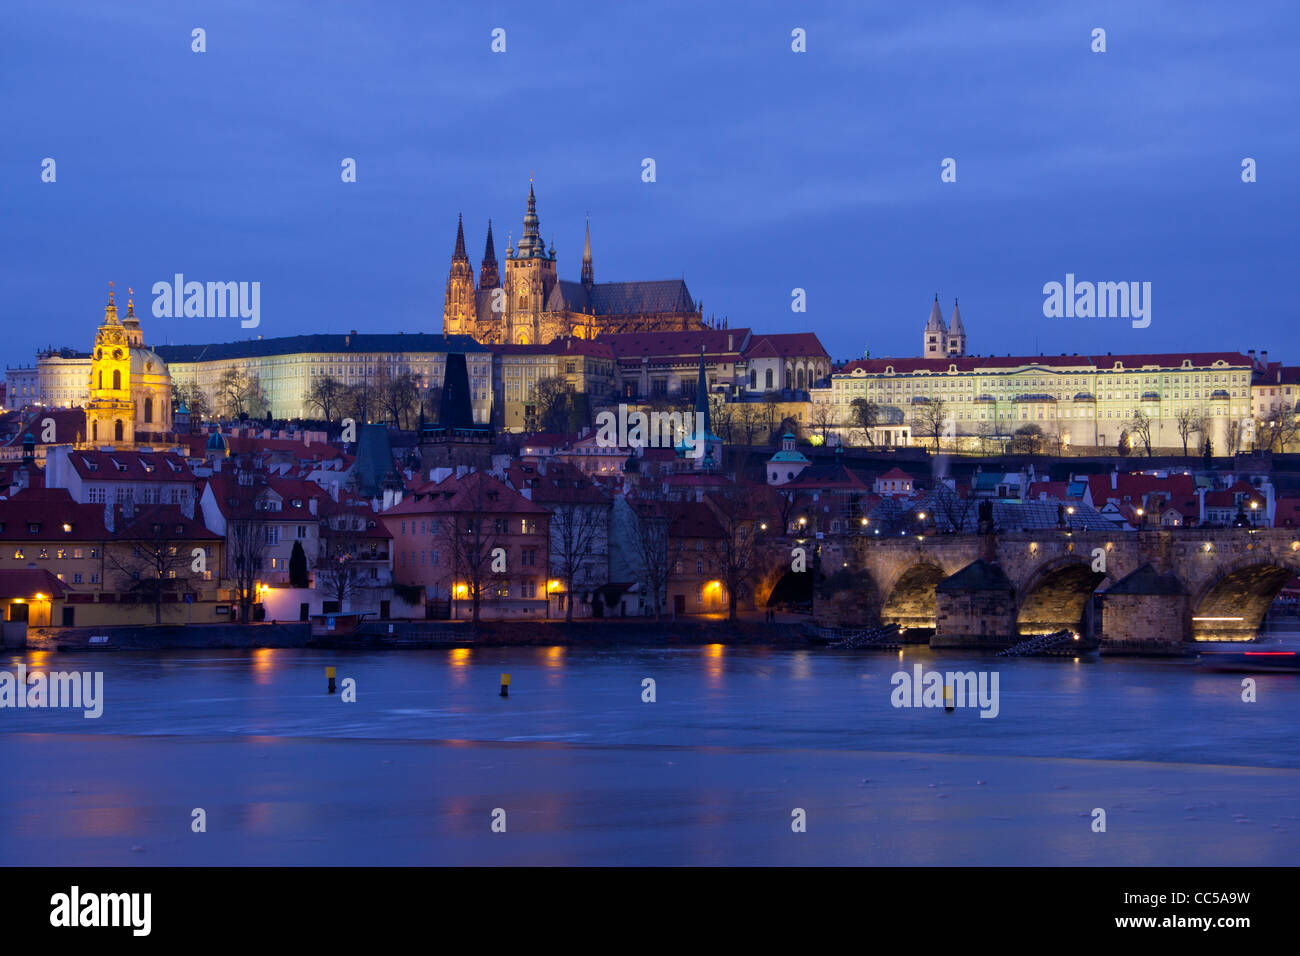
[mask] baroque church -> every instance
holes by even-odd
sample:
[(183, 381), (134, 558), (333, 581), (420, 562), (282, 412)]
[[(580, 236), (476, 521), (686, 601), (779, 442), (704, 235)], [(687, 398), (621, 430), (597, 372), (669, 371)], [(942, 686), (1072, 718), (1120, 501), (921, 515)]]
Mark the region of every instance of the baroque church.
[(588, 223), (579, 282), (558, 279), (554, 243), (548, 249), (541, 236), (534, 191), (531, 183), (522, 233), (517, 249), (507, 242), (504, 277), (499, 273), (490, 220), (477, 286), (465, 247), (463, 222), (458, 221), (456, 241), (445, 293), (443, 334), (468, 334), (481, 344), (546, 344), (559, 337), (593, 338), (604, 333), (697, 330), (706, 328), (701, 304), (692, 300), (684, 280), (595, 283)]
[(165, 362), (144, 344), (143, 334), (130, 297), (126, 316), (119, 320), (111, 283), (103, 321), (99, 327), (91, 356), (89, 400), (85, 406), (87, 440), (90, 444), (145, 445), (161, 441), (173, 431), (171, 377)]

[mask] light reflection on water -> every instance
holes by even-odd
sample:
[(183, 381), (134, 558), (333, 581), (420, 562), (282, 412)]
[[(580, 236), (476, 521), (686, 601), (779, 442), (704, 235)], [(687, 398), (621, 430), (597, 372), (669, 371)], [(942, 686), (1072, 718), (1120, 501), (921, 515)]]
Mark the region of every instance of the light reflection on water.
[[(1256, 703), (1241, 701), (1241, 675), (1202, 673), (1185, 660), (1075, 658), (1011, 660), (974, 652), (933, 652), (923, 646), (871, 653), (714, 645), (666, 648), (486, 647), (423, 651), (339, 652), (310, 650), (200, 651), (80, 654), (10, 653), (7, 667), (104, 671), (104, 716), (86, 721), (77, 710), (0, 710), (3, 731), (90, 734), (217, 736), (254, 734), (291, 737), (560, 742), (586, 745), (799, 748), (1070, 757), (1300, 767), (1292, 730), (1300, 698), (1300, 675), (1261, 675)], [(938, 671), (996, 670), (1000, 676), (1000, 709), (996, 719), (979, 719), (977, 711), (891, 707), (891, 674), (916, 664)], [(355, 704), (325, 693), (324, 667), (356, 680)], [(656, 702), (641, 701), (644, 678), (656, 680)], [(513, 674), (509, 698), (499, 698), (499, 676)]]

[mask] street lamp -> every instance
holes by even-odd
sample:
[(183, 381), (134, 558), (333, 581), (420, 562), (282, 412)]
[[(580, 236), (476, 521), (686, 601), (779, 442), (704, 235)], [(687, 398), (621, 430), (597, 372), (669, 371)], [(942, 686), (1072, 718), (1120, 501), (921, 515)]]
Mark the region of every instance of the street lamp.
[(1144, 527), (1145, 523), (1145, 512), (1143, 508), (1140, 507), (1136, 509), (1136, 513), (1139, 519), (1139, 527)]
[(1258, 506), (1258, 502), (1255, 500), (1251, 500), (1250, 504), (1251, 512), (1251, 525), (1253, 530), (1256, 526), (1256, 517)]

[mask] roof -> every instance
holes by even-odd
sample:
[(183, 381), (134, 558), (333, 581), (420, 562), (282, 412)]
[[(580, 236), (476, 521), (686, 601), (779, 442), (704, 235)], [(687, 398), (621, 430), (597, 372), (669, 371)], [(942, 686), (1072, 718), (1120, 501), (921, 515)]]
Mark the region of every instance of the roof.
[(424, 333), (357, 333), (347, 334), (315, 333), (306, 335), (254, 339), (237, 342), (202, 345), (157, 345), (153, 350), (167, 363), (214, 361), (304, 353), (361, 353), (376, 352), (399, 353), (428, 352), (440, 353), (455, 352), (471, 352), (486, 353), (487, 349), (468, 336), (461, 336)]
[(601, 315), (622, 315), (680, 313), (694, 314), (698, 311), (683, 279), (667, 280), (597, 283), (589, 287), (579, 282), (559, 280), (550, 293), (545, 307), (549, 311), (563, 310)]
[(547, 356), (574, 355), (614, 359), (614, 351), (607, 343), (573, 337), (558, 337), (549, 343), (525, 345), (515, 344), (492, 344), (487, 347), (495, 355), (543, 355)]
[(911, 481), (911, 476), (896, 465), (887, 472), (880, 476), (878, 480), (895, 480), (899, 479)]
[(855, 360), (844, 365), (835, 374), (848, 375), (859, 369), (868, 374), (882, 374), (891, 366), (896, 374), (924, 372), (944, 373), (954, 366), (960, 372), (1013, 370), (1028, 367), (1056, 368), (1070, 370), (1112, 370), (1118, 362), (1125, 370), (1139, 370), (1147, 366), (1157, 366), (1162, 368), (1179, 367), (1188, 359), (1195, 368), (1210, 367), (1219, 360), (1231, 366), (1250, 367), (1252, 363), (1248, 356), (1235, 352), (1189, 352), (1179, 353), (1126, 354), (1122, 355), (982, 356), (947, 357), (931, 359), (915, 358), (876, 358)]
[(44, 569), (0, 569), (0, 598), (6, 599), (21, 598), (30, 600), (39, 594), (60, 598), (69, 590), (54, 574)]
[(725, 537), (724, 531), (712, 509), (703, 502), (680, 502), (672, 510), (672, 519), (669, 529), (669, 536), (675, 538), (720, 538)]
[(596, 341), (609, 345), (620, 360), (685, 356), (697, 362), (702, 345), (706, 356), (738, 355), (751, 332), (746, 328), (737, 328), (633, 333), (611, 333), (599, 336)]
[(451, 475), (438, 482), (428, 482), (410, 491), (399, 504), (381, 513), (382, 518), (439, 512), (506, 514), (545, 514), (546, 509), (529, 500), (517, 491), (486, 472), (474, 471), (459, 477)]
[(816, 356), (829, 358), (829, 354), (822, 345), (816, 334), (811, 332), (799, 333), (757, 334), (752, 335), (742, 354), (747, 358), (779, 357), (792, 356)]
[(76, 503), (66, 489), (28, 489), (8, 499), (0, 499), (0, 540), (9, 541), (100, 541), (112, 538), (121, 539), (154, 534), (150, 525), (157, 524), (166, 529), (158, 534), (185, 540), (219, 540), (220, 536), (208, 530), (198, 517), (186, 517), (177, 505), (151, 505), (137, 508), (132, 519), (127, 522), (122, 506), (114, 506), (114, 531), (110, 533), (105, 524), (106, 510), (105, 505)]
[(104, 481), (194, 481), (195, 477), (185, 457), (173, 452), (146, 452), (134, 450), (109, 451), (72, 449), (67, 459), (81, 479)]

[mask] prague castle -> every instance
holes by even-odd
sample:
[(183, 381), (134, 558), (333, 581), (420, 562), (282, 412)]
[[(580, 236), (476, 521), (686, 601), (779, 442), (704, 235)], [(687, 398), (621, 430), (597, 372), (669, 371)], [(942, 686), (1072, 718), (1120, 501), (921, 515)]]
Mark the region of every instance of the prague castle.
[(499, 273), (490, 221), (477, 286), (465, 246), (463, 223), (458, 222), (455, 246), (446, 287), (443, 323), (444, 335), (466, 334), (483, 344), (535, 345), (570, 336), (589, 339), (605, 333), (699, 330), (706, 328), (700, 304), (692, 300), (684, 280), (643, 281), (596, 283), (588, 225), (579, 281), (558, 279), (554, 244), (549, 249), (542, 240), (534, 190), (530, 187), (523, 230), (517, 249), (507, 243), (504, 276)]

